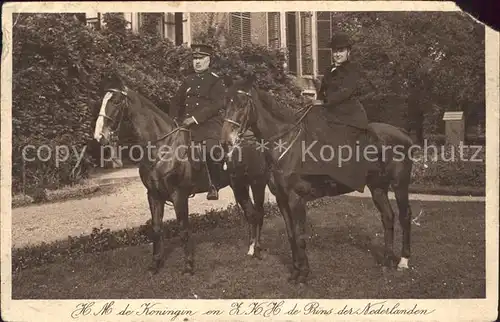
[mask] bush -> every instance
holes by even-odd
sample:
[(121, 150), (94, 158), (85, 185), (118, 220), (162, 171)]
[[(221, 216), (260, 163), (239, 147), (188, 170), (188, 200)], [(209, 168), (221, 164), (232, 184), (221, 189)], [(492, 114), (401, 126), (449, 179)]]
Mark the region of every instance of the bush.
[(438, 151), (438, 156), (435, 160), (432, 154), (425, 158), (426, 160), (415, 162), (412, 175), (413, 179), (412, 182), (416, 184), (421, 184), (431, 186), (462, 186), (485, 187), (485, 174), (486, 170), (485, 161), (485, 148), (483, 147), (476, 156), (476, 149), (464, 149), (463, 158), (460, 157), (460, 150), (447, 146), (442, 146)]
[[(24, 146), (31, 145), (38, 147), (46, 144), (53, 152), (56, 146), (65, 145), (80, 152), (92, 142), (92, 133), (102, 98), (102, 85), (110, 73), (118, 73), (131, 88), (147, 97), (161, 109), (168, 111), (168, 104), (185, 76), (192, 71), (189, 48), (174, 45), (170, 40), (161, 38), (149, 29), (147, 22), (141, 34), (134, 34), (125, 28), (126, 21), (120, 14), (106, 14), (104, 18), (108, 28), (102, 30), (94, 30), (86, 26), (72, 14), (20, 14), (13, 30), (13, 156), (13, 193), (24, 191), (30, 195), (41, 188), (55, 188), (80, 182), (87, 177), (87, 169), (96, 158), (89, 150), (80, 165), (76, 154), (72, 152), (66, 162), (56, 165), (53, 157), (45, 162), (38, 160), (23, 163), (22, 153)], [(287, 106), (299, 106), (298, 89), (285, 74), (283, 63), (286, 57), (284, 53), (264, 47), (252, 45), (242, 48), (216, 48), (216, 56), (213, 68), (223, 76), (245, 75), (251, 65), (255, 67), (259, 85), (275, 94)], [(125, 134), (118, 143), (132, 144), (136, 142), (130, 123), (125, 119), (121, 133)], [(155, 14), (150, 14), (148, 19), (155, 20)]]

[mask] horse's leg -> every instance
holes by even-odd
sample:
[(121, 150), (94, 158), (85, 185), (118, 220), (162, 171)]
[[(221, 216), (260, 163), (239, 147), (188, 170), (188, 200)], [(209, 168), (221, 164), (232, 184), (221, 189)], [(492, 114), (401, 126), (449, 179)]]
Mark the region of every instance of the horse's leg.
[(397, 174), (396, 184), (393, 184), (393, 188), (395, 195), (399, 211), (399, 220), (403, 235), (401, 257), (398, 266), (398, 270), (408, 269), (408, 262), (410, 257), (411, 241), (411, 219), (412, 215), (411, 208), (409, 204), (409, 193), (408, 188), (410, 183), (411, 171), (411, 164), (404, 164), (401, 169)]
[(152, 224), (153, 232), (152, 236), (153, 242), (153, 261), (150, 268), (154, 273), (157, 273), (164, 263), (164, 244), (163, 227), (164, 205), (164, 200), (158, 198), (154, 193), (148, 192), (148, 200), (152, 217)]
[(287, 235), (291, 249), (293, 266), (291, 275), (289, 276), (288, 280), (292, 282), (296, 282), (300, 274), (300, 270), (297, 264), (297, 246), (295, 234), (294, 224), (291, 211), (289, 207), (287, 195), (283, 192), (281, 187), (277, 187), (276, 196), (275, 194), (277, 204), (284, 219), (285, 223), (285, 227)]
[(252, 185), (252, 191), (254, 202), (254, 206), (255, 210), (254, 215), (254, 222), (253, 222), (255, 234), (254, 245), (254, 257), (261, 259), (260, 251), (262, 250), (261, 243), (261, 233), (263, 225), (264, 213), (264, 204), (265, 196), (266, 180), (259, 180)]
[(251, 201), (249, 193), (249, 186), (243, 182), (239, 182), (238, 183), (238, 179), (242, 181), (245, 179), (243, 178), (234, 178), (231, 180), (232, 184), (231, 185), (235, 199), (242, 209), (244, 215), (247, 222), (249, 241), (249, 249), (247, 255), (254, 256), (255, 235), (254, 228), (255, 224), (254, 207)]
[(389, 266), (394, 253), (393, 252), (394, 226), (394, 213), (389, 201), (388, 196), (388, 183), (385, 183), (383, 178), (379, 178), (374, 179), (378, 182), (369, 181), (367, 185), (370, 190), (372, 195), (372, 199), (375, 205), (381, 214), (382, 221), (384, 230), (384, 241), (385, 245), (384, 250), (384, 259), (383, 266)]
[(298, 193), (293, 192), (290, 196), (290, 204), (291, 212), (293, 217), (295, 237), (296, 237), (297, 248), (296, 264), (293, 265), (298, 268), (300, 274), (297, 280), (300, 284), (305, 284), (307, 277), (309, 273), (309, 265), (307, 256), (306, 251), (306, 234), (305, 230), (306, 214), (306, 205), (304, 199), (297, 194)]
[(191, 233), (191, 229), (189, 221), (188, 202), (188, 193), (180, 189), (176, 189), (172, 194), (172, 200), (174, 207), (176, 215), (177, 220), (180, 225), (180, 238), (183, 245), (185, 258), (185, 264), (184, 268), (182, 272), (186, 274), (193, 274), (194, 261), (193, 248), (192, 242), (190, 238)]

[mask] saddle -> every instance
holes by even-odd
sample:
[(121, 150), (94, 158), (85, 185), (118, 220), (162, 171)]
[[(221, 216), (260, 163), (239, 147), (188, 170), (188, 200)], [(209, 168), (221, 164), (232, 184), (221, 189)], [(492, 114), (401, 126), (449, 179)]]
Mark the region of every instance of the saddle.
[[(327, 175), (334, 180), (355, 190), (362, 192), (364, 188), (368, 171), (377, 167), (379, 160), (377, 152), (381, 146), (376, 134), (370, 127), (362, 128), (343, 123), (328, 111), (322, 108), (312, 108), (303, 120), (304, 128), (304, 141), (301, 148), (302, 162), (299, 171), (301, 175)], [(366, 146), (372, 146), (369, 150)]]

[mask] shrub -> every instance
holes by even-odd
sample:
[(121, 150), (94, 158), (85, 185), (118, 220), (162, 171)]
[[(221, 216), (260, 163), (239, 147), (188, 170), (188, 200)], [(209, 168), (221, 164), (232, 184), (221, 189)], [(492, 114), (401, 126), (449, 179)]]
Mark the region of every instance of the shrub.
[[(431, 186), (462, 186), (485, 187), (485, 151), (484, 146), (476, 156), (476, 149), (464, 149), (463, 158), (461, 158), (459, 150), (448, 146), (442, 146), (438, 151), (438, 156), (434, 159), (432, 154), (425, 158), (426, 160), (415, 162), (412, 173), (413, 183), (419, 184), (423, 184)], [(475, 160), (483, 160), (481, 161), (473, 161)]]

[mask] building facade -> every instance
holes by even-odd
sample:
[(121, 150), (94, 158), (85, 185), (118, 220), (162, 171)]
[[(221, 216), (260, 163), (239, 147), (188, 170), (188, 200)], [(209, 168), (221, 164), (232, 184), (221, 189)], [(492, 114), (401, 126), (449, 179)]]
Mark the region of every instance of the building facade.
[[(239, 45), (250, 43), (268, 46), (272, 48), (285, 48), (289, 54), (287, 65), (288, 72), (296, 77), (298, 84), (307, 89), (314, 89), (312, 79), (320, 77), (322, 72), (331, 62), (331, 53), (329, 46), (333, 25), (332, 12), (299, 12), (281, 11), (279, 12), (245, 12), (175, 13), (169, 12), (161, 13), (161, 18), (158, 24), (158, 31), (162, 36), (171, 40), (178, 45), (190, 45), (197, 35), (206, 31), (210, 26), (225, 29)], [(128, 28), (135, 32), (139, 30), (144, 13), (123, 13), (129, 24)], [(98, 28), (105, 27), (102, 18), (102, 13), (96, 12), (86, 12), (87, 24)], [(226, 41), (221, 37), (221, 42)]]

